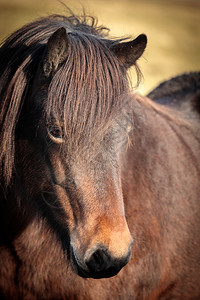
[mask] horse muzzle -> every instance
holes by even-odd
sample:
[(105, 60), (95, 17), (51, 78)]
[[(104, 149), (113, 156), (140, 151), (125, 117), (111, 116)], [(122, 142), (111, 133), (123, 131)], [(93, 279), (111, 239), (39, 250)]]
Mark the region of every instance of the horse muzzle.
[(114, 276), (129, 262), (131, 255), (131, 248), (132, 242), (127, 253), (122, 257), (116, 257), (109, 252), (103, 245), (99, 245), (94, 249), (90, 251), (87, 251), (82, 263), (78, 258), (73, 250), (72, 251), (73, 264), (76, 272), (79, 276), (87, 278), (93, 278), (97, 279), (102, 278), (106, 278)]

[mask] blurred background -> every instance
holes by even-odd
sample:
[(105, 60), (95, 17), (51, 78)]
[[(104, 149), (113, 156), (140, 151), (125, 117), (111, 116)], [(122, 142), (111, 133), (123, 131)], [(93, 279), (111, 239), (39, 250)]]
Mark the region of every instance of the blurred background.
[[(100, 25), (104, 25), (110, 28), (110, 33), (111, 37), (121, 37), (130, 36), (133, 38), (142, 33), (146, 33), (148, 40), (148, 45), (144, 55), (139, 61), (139, 65), (142, 71), (144, 79), (138, 89), (140, 93), (145, 94), (155, 87), (156, 85), (165, 80), (184, 72), (200, 70), (200, 0), (92, 0), (62, 0), (62, 2), (57, 0), (0, 0), (0, 43), (12, 32), (27, 23), (41, 17), (56, 13), (66, 14), (65, 4), (71, 8), (76, 13), (81, 13), (83, 6), (87, 13), (97, 17)], [(130, 74), (133, 85), (136, 84), (135, 73), (133, 69)]]

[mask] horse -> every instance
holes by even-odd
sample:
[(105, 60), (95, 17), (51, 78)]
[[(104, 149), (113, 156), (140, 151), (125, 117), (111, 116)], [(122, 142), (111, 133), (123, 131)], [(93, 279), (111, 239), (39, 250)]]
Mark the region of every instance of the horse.
[(200, 73), (196, 72), (181, 75), (163, 83), (147, 96), (138, 95), (131, 87), (128, 75), (129, 67), (135, 67), (138, 82), (141, 76), (137, 60), (144, 54), (148, 39), (144, 33), (133, 39), (119, 38), (110, 38), (107, 28), (99, 26), (95, 18), (84, 15), (79, 16), (72, 14), (68, 16), (54, 15), (34, 21), (10, 35), (0, 48), (0, 245), (0, 299), (117, 299), (122, 300), (137, 299), (200, 299), (200, 183)]

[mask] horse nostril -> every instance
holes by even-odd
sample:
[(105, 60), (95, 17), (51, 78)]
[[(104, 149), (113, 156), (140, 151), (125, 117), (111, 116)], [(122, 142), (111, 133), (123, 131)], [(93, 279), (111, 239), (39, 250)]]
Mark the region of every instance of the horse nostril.
[(99, 249), (94, 252), (93, 253), (85, 262), (90, 272), (94, 272), (95, 273), (100, 272), (107, 269), (109, 267), (111, 258), (110, 257), (108, 253), (103, 249)]

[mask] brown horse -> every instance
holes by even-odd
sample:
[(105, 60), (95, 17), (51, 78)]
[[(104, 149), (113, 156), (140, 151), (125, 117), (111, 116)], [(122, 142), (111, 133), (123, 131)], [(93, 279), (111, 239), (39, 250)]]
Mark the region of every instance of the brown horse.
[(142, 97), (130, 91), (126, 70), (134, 64), (140, 76), (136, 63), (145, 50), (147, 39), (144, 34), (131, 41), (109, 38), (106, 29), (98, 26), (93, 18), (72, 16), (68, 17), (53, 16), (39, 20), (20, 29), (9, 37), (0, 50), (0, 183), (0, 291), (1, 299), (190, 299), (200, 299), (200, 135), (200, 73), (195, 73), (181, 76), (163, 84), (147, 97)]

